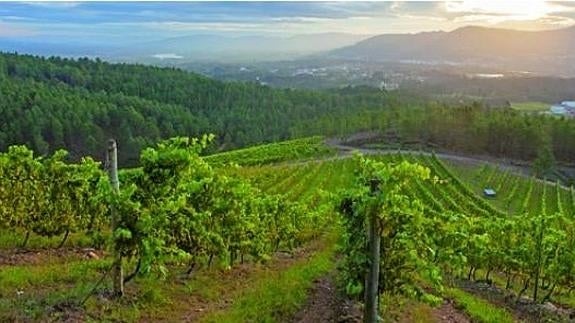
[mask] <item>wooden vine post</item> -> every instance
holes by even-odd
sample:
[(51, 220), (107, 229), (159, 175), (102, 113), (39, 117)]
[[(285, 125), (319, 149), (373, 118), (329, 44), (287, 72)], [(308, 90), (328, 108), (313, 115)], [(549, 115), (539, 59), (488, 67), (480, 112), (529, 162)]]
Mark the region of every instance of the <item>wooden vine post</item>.
[[(369, 323), (377, 323), (379, 319), (378, 312), (379, 274), (380, 276), (380, 252), (381, 240), (379, 220), (378, 219), (377, 208), (369, 209), (369, 214), (366, 215), (369, 217), (369, 226), (368, 230), (369, 240), (369, 253), (370, 265), (369, 270), (366, 276), (365, 285), (365, 303), (364, 322)], [(370, 190), (372, 195), (378, 193), (380, 181), (375, 179), (370, 181)]]
[[(124, 279), (121, 253), (117, 248), (115, 242), (113, 245), (113, 253), (114, 259), (112, 271), (113, 289), (114, 296), (118, 297), (122, 297), (124, 293)], [(110, 182), (112, 186), (113, 194), (119, 194), (119, 185), (117, 159), (117, 145), (115, 139), (110, 139), (108, 143), (108, 171)], [(112, 233), (116, 232), (118, 221), (118, 212), (112, 203), (111, 208), (111, 225)]]

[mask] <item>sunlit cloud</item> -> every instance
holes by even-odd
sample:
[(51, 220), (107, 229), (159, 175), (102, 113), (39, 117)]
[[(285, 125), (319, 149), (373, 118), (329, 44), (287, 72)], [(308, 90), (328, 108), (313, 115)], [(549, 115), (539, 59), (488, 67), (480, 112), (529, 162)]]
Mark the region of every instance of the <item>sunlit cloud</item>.
[(449, 22), (448, 18), (442, 16), (434, 15), (427, 15), (403, 13), (399, 13), (395, 16), (398, 18), (408, 20), (426, 20), (438, 22)]
[(478, 15), (510, 16), (519, 17), (527, 20), (541, 17), (549, 13), (550, 9), (547, 3), (541, 0), (525, 0), (520, 3), (515, 1), (495, 1), (473, 0), (467, 0), (460, 2), (446, 2), (446, 11), (451, 12)]
[(391, 33), (412, 33), (430, 31), (448, 31), (468, 25), (472, 25), (531, 30), (542, 30), (569, 26), (575, 24), (575, 3), (547, 2), (540, 0), (465, 0), (456, 2), (412, 2), (406, 1), (384, 2), (229, 2), (190, 3), (160, 2), (49, 2), (3, 3), (0, 7), (0, 20), (10, 26), (1, 26), (0, 35), (30, 34), (34, 30), (38, 36), (66, 38), (67, 34), (79, 41), (97, 41), (105, 42), (110, 39), (163, 38), (188, 35), (194, 33), (226, 33), (235, 36), (259, 34), (279, 34), (288, 36), (298, 34), (337, 32), (369, 35)]
[(458, 14), (454, 22), (475, 22), (491, 24), (496, 24), (508, 21), (537, 21), (545, 18), (553, 14), (571, 12), (575, 10), (575, 7), (563, 5), (559, 3), (553, 3), (541, 0), (501, 1), (467, 0), (459, 2), (445, 2), (445, 10), (447, 14)]

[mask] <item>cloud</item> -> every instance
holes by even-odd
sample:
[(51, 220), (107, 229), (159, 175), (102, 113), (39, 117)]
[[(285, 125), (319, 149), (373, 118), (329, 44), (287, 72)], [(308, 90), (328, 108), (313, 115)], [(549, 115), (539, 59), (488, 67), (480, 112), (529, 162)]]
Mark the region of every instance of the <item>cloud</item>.
[(6, 16), (0, 16), (0, 20), (9, 21), (34, 21), (35, 19), (33, 18), (21, 16), (14, 16), (8, 15)]
[(535, 20), (525, 21), (516, 21), (510, 20), (501, 22), (494, 25), (495, 27), (504, 28), (509, 28), (523, 30), (529, 30), (533, 31), (540, 30), (545, 30), (561, 28), (567, 27), (571, 26), (575, 24), (575, 19), (567, 17), (557, 16), (546, 16)]
[(162, 54), (158, 54), (152, 55), (152, 57), (157, 58), (161, 60), (168, 59), (181, 59), (185, 58), (183, 56), (172, 53), (160, 53)]
[(415, 21), (418, 20), (429, 20), (439, 22), (447, 22), (448, 20), (446, 17), (437, 15), (427, 15), (403, 13), (399, 13), (395, 16), (399, 19), (403, 19)]
[(445, 2), (441, 9), (442, 15), (448, 18), (452, 25), (456, 26), (475, 25), (488, 26), (524, 30), (539, 30), (554, 29), (569, 26), (575, 24), (575, 4), (563, 2), (551, 2), (540, 0), (529, 0), (517, 1), (513, 0), (501, 1), (466, 0), (457, 2)]
[(244, 31), (265, 30), (264, 24), (258, 23), (241, 23), (219, 22), (192, 22), (170, 21), (155, 21), (157, 22), (131, 23), (110, 23), (105, 25), (112, 26), (123, 26), (141, 27), (155, 29), (160, 29), (168, 31), (177, 31), (181, 32), (190, 31)]
[[(338, 19), (322, 17), (295, 16), (290, 16), (288, 17), (276, 17), (268, 19), (263, 20), (264, 22), (273, 23), (279, 23), (302, 24), (306, 24), (313, 23), (311, 24), (319, 23), (330, 22), (338, 20)], [(355, 17), (353, 18), (367, 19), (371, 19), (368, 17)]]
[(28, 28), (18, 26), (0, 21), (0, 37), (23, 37), (32, 36), (36, 34), (34, 31)]
[(286, 35), (333, 32), (344, 32), (358, 34), (407, 33), (437, 30), (452, 30), (465, 25), (499, 26), (518, 29), (548, 29), (575, 24), (575, 3), (547, 2), (540, 0), (524, 0), (520, 3), (516, 0), (464, 0), (456, 2), (412, 2), (406, 1), (384, 2), (185, 2), (46, 2), (7, 3), (0, 5), (0, 18), (5, 25), (0, 25), (0, 35), (24, 35), (34, 33), (43, 37), (52, 37), (72, 39), (82, 42), (97, 41), (105, 43), (114, 39), (159, 39), (196, 33), (215, 33), (245, 35), (272, 33)]
[(24, 2), (22, 3), (31, 6), (41, 7), (48, 8), (65, 9), (70, 8), (74, 8), (82, 4), (81, 2), (71, 2), (51, 1), (45, 1), (41, 2)]
[(552, 3), (541, 0), (507, 1), (466, 0), (458, 2), (445, 2), (444, 13), (462, 21), (468, 21), (483, 20), (487, 22), (500, 22), (504, 20), (537, 20), (553, 14), (566, 13), (575, 11), (575, 6), (565, 5), (561, 3)]

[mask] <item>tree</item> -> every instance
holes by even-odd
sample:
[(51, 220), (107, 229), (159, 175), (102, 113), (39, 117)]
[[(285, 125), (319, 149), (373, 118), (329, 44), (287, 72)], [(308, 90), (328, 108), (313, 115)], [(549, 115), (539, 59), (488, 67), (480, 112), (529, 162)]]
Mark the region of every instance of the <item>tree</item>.
[(537, 157), (533, 163), (533, 171), (535, 175), (540, 177), (544, 176), (550, 172), (553, 168), (555, 164), (555, 159), (552, 148), (550, 139), (547, 135), (543, 135), (537, 151)]

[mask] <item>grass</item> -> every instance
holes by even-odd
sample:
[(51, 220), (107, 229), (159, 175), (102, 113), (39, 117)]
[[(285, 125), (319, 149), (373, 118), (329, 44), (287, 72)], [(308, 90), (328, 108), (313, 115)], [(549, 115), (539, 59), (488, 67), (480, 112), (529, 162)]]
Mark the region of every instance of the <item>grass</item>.
[[(26, 235), (25, 230), (15, 229), (0, 229), (0, 249), (7, 249), (20, 248), (25, 239)], [(25, 247), (27, 249), (52, 249), (58, 247), (64, 237), (62, 235), (51, 237), (45, 237), (32, 233), (31, 233)], [(84, 233), (71, 233), (65, 243), (63, 247), (91, 247), (93, 243), (92, 239)]]
[(335, 266), (333, 258), (335, 248), (333, 242), (324, 250), (319, 252), (307, 260), (298, 263), (283, 272), (270, 272), (236, 296), (234, 301), (228, 309), (212, 313), (203, 318), (202, 322), (279, 322), (288, 319), (305, 303), (308, 291), (315, 279), (333, 270)]
[[(290, 317), (306, 300), (306, 292), (316, 278), (330, 271), (334, 266), (332, 257), (335, 249), (335, 234), (329, 234), (311, 243), (293, 258), (276, 259), (266, 264), (249, 263), (227, 270), (220, 268), (203, 268), (189, 276), (183, 274), (183, 268), (178, 265), (171, 266), (166, 280), (153, 275), (137, 278), (126, 286), (126, 296), (120, 300), (111, 301), (102, 293), (111, 289), (109, 276), (82, 307), (81, 303), (110, 266), (110, 259), (88, 260), (9, 266), (0, 266), (0, 321), (57, 321), (71, 319), (127, 322), (156, 321), (168, 318), (195, 321), (208, 314), (208, 321), (238, 321), (259, 320), (272, 321)], [(135, 263), (125, 264), (128, 271)]]
[(33, 290), (48, 286), (69, 283), (73, 283), (84, 280), (91, 275), (104, 270), (109, 265), (109, 261), (96, 260), (92, 261), (82, 261), (70, 262), (63, 264), (54, 264), (38, 266), (18, 266), (4, 267), (0, 272), (0, 281), (3, 291), (13, 291), (25, 289)]
[[(154, 275), (140, 278), (126, 286), (126, 297), (117, 301), (113, 301), (101, 296), (103, 292), (111, 289), (109, 276), (97, 289), (95, 294), (88, 298), (85, 304), (81, 304), (95, 287), (98, 281), (110, 267), (111, 259), (98, 260), (80, 260), (61, 263), (30, 264), (4, 267), (0, 267), (0, 322), (11, 321), (55, 321), (66, 320), (67, 315), (73, 315), (77, 318), (83, 320), (87, 317), (97, 320), (132, 322), (140, 321), (142, 314), (158, 312), (161, 317), (170, 317), (161, 311), (169, 307), (168, 297), (176, 299), (184, 294), (181, 285), (177, 282), (163, 280)], [(133, 268), (134, 263), (126, 264), (126, 270)]]
[(432, 305), (413, 299), (398, 295), (392, 295), (384, 294), (380, 296), (380, 317), (384, 318), (384, 322), (415, 323), (432, 323), (436, 322), (434, 314), (434, 309)]
[(429, 305), (422, 303), (416, 303), (410, 307), (410, 315), (409, 322), (418, 323), (430, 323), (435, 322), (433, 315), (433, 308)]
[(465, 311), (474, 321), (486, 323), (510, 323), (514, 322), (512, 315), (507, 311), (492, 304), (485, 300), (478, 298), (473, 295), (461, 290), (454, 288), (445, 289), (445, 296), (454, 300), (458, 307)]
[(432, 306), (421, 302), (413, 301), (409, 301), (405, 306), (403, 312), (400, 316), (397, 321), (399, 322), (412, 323), (432, 323), (436, 322), (433, 312), (434, 310)]
[(24, 265), (20, 266), (0, 267), (0, 286), (0, 321), (14, 321), (47, 320), (51, 309), (59, 304), (78, 304), (89, 292), (94, 284), (94, 277), (98, 277), (103, 269), (109, 267), (109, 262), (104, 260), (95, 260), (93, 261), (80, 261), (61, 264), (49, 264), (38, 266)]
[(511, 108), (517, 110), (525, 112), (541, 112), (548, 111), (550, 107), (550, 104), (545, 103), (541, 102), (512, 102), (511, 104)]

